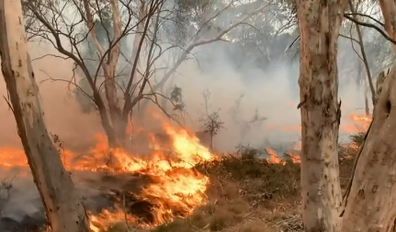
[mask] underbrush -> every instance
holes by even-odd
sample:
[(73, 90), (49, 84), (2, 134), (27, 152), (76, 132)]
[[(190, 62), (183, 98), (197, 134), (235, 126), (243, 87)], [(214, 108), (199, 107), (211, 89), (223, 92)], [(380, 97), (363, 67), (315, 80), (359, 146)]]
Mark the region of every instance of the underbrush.
[(234, 183), (240, 188), (240, 194), (254, 206), (270, 202), (274, 200), (285, 199), (294, 200), (293, 197), (299, 194), (300, 165), (287, 161), (285, 165), (281, 164), (271, 164), (266, 160), (240, 154), (242, 155), (231, 155), (223, 157), (222, 159), (214, 162), (202, 164), (196, 168), (212, 178), (217, 178)]
[[(210, 177), (211, 183), (207, 190), (208, 202), (207, 204), (195, 210), (190, 217), (183, 219), (177, 219), (168, 224), (162, 225), (152, 230), (152, 232), (171, 232), (175, 231), (186, 232), (213, 232), (217, 231), (226, 232), (267, 232), (274, 231), (272, 227), (280, 220), (287, 218), (287, 215), (298, 213), (295, 206), (299, 198), (299, 164), (295, 164), (290, 161), (284, 165), (280, 164), (270, 164), (264, 159), (258, 159), (244, 155), (228, 155), (217, 161), (198, 165), (196, 169), (202, 173)], [(105, 232), (116, 232), (127, 231), (125, 225), (121, 224), (116, 224)], [(128, 230), (131, 231), (142, 231), (140, 230)]]
[[(300, 165), (289, 160), (284, 164), (272, 164), (264, 159), (259, 159), (251, 150), (243, 153), (234, 155), (227, 155), (216, 161), (208, 163), (203, 163), (197, 166), (197, 170), (211, 178), (212, 184), (208, 191), (209, 204), (195, 211), (192, 216), (186, 219), (178, 219), (169, 224), (158, 227), (153, 231), (157, 232), (186, 231), (184, 232), (203, 231), (242, 232), (290, 231), (303, 231), (302, 222), (300, 215)], [(341, 188), (345, 190), (351, 176), (355, 157), (364, 139), (365, 133), (360, 132), (351, 136), (351, 144), (341, 145), (339, 153), (340, 176)]]
[[(302, 222), (300, 215), (301, 211), (300, 192), (300, 164), (288, 160), (283, 164), (273, 164), (264, 159), (258, 157), (253, 150), (247, 150), (241, 153), (224, 156), (220, 159), (213, 162), (202, 163), (195, 167), (200, 172), (210, 177), (211, 183), (207, 191), (208, 203), (194, 211), (190, 217), (183, 219), (177, 219), (170, 223), (162, 225), (150, 231), (152, 232), (213, 232), (217, 231), (224, 232), (244, 232), (303, 231)], [(341, 187), (344, 191), (347, 186), (353, 167), (354, 159), (364, 139), (365, 133), (360, 132), (351, 136), (352, 143), (340, 146), (339, 154), (340, 176)], [(141, 232), (143, 230), (129, 229), (122, 223), (118, 223), (104, 232), (124, 232), (128, 231)]]
[[(207, 190), (208, 202), (207, 204), (199, 208), (195, 209), (190, 217), (183, 219), (176, 219), (171, 223), (162, 225), (150, 231), (153, 232), (172, 232), (176, 231), (185, 232), (215, 231), (230, 232), (234, 232), (238, 231), (243, 232), (261, 232), (271, 231), (268, 227), (265, 222), (252, 213), (252, 206), (244, 199), (238, 186), (234, 183), (213, 177), (211, 184)], [(147, 230), (130, 229), (123, 223), (117, 223), (104, 232), (125, 232), (127, 231), (142, 232)]]
[[(242, 155), (230, 155), (214, 162), (201, 164), (195, 168), (211, 178), (211, 184), (207, 191), (208, 203), (194, 211), (190, 217), (183, 219), (177, 219), (170, 223), (158, 227), (151, 232), (171, 232), (175, 231), (186, 232), (213, 232), (217, 231), (226, 232), (240, 232), (303, 231), (300, 213), (300, 165), (289, 161), (284, 164), (270, 164), (264, 159), (259, 159), (252, 157), (246, 157)], [(343, 187), (347, 184), (354, 160), (340, 158), (340, 177)], [(119, 224), (105, 232), (118, 232), (125, 231), (125, 225)], [(140, 230), (131, 230), (136, 232)]]
[(222, 231), (225, 229), (239, 224), (246, 220), (250, 215), (251, 206), (241, 196), (238, 188), (235, 184), (218, 179), (214, 179), (208, 190), (208, 195), (209, 201), (206, 205), (195, 210), (193, 214), (188, 219), (178, 219), (166, 225), (163, 225), (152, 231), (157, 232), (162, 232), (183, 231), (187, 232), (200, 231)]

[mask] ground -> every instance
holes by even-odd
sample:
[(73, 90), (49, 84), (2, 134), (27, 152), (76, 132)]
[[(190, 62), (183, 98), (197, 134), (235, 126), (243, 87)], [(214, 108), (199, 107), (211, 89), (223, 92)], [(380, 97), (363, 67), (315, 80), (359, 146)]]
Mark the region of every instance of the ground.
[[(266, 160), (257, 158), (253, 152), (245, 152), (244, 154), (224, 156), (220, 161), (201, 164), (195, 168), (199, 171), (210, 177), (211, 183), (207, 193), (209, 201), (206, 205), (195, 210), (188, 218), (178, 219), (168, 224), (149, 230), (132, 229), (123, 223), (119, 223), (104, 231), (111, 232), (131, 231), (140, 232), (146, 231), (159, 232), (171, 232), (175, 231), (186, 232), (207, 232), (211, 231), (230, 232), (274, 232), (278, 231), (289, 232), (303, 231), (300, 213), (300, 164), (289, 161), (285, 164), (270, 164)], [(353, 158), (364, 134), (359, 134), (352, 136), (354, 146), (340, 146), (340, 174), (341, 186), (344, 190), (351, 174), (353, 163)]]
[[(204, 195), (207, 199), (206, 203), (198, 208), (189, 207), (189, 200), (196, 199), (194, 195), (170, 195), (177, 198), (176, 202), (169, 200), (161, 189), (153, 195), (141, 193), (145, 186), (161, 186), (161, 175), (152, 175), (152, 169), (147, 167), (139, 172), (111, 172), (99, 171), (100, 164), (97, 171), (87, 170), (73, 171), (72, 176), (74, 181), (84, 200), (84, 204), (92, 216), (91, 224), (99, 228), (94, 232), (209, 232), (213, 231), (226, 232), (282, 232), (302, 231), (300, 195), (300, 165), (293, 156), (283, 164), (275, 164), (261, 157), (256, 149), (242, 149), (236, 154), (222, 155), (220, 159), (208, 162), (200, 162), (192, 169), (183, 169), (172, 167), (171, 171), (164, 173), (168, 180), (183, 177), (195, 176), (209, 178), (209, 186)], [(12, 185), (0, 185), (0, 201), (2, 213), (0, 217), (0, 231), (8, 232), (42, 232), (47, 230), (31, 228), (45, 227), (45, 213), (38, 193), (32, 180), (29, 184), (12, 182)], [(364, 137), (364, 133), (359, 133), (351, 136), (353, 143), (341, 146), (339, 151), (341, 188), (345, 189), (351, 175), (353, 160)], [(147, 229), (136, 228), (131, 224), (125, 223), (127, 214), (138, 220), (135, 224), (152, 224), (159, 221), (172, 221), (172, 222)], [(114, 211), (98, 219), (97, 215), (102, 215), (103, 210), (113, 210), (118, 210), (118, 217), (114, 217)], [(192, 185), (189, 179), (182, 187), (188, 187)], [(82, 164), (92, 164), (92, 160)], [(185, 202), (187, 207), (178, 203)], [(181, 192), (176, 188), (176, 194)]]

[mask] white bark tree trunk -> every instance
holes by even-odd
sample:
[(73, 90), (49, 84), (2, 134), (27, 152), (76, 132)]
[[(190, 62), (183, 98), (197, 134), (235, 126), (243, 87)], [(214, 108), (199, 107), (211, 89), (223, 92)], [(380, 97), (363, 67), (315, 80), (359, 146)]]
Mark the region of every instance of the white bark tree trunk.
[[(118, 97), (117, 83), (116, 82), (117, 68), (120, 52), (120, 41), (118, 41), (122, 35), (122, 25), (119, 7), (119, 1), (115, 0), (110, 0), (113, 29), (113, 41), (115, 44), (111, 44), (109, 48), (105, 49), (98, 41), (94, 25), (94, 19), (90, 5), (89, 0), (84, 0), (83, 4), (85, 12), (87, 26), (90, 30), (91, 39), (93, 40), (100, 60), (103, 59), (99, 66), (102, 68), (105, 79), (104, 85), (108, 111), (111, 121), (111, 129), (110, 127), (106, 129), (110, 147), (117, 147), (122, 146), (125, 138), (126, 128), (126, 123), (122, 121), (120, 104), (120, 100)], [(102, 120), (108, 120), (107, 111), (104, 106), (98, 106), (100, 112), (101, 110)], [(97, 86), (90, 86), (93, 88), (97, 88)]]
[(338, 134), (340, 115), (340, 108), (338, 94), (337, 41), (343, 13), (346, 6), (346, 1), (298, 0), (297, 7), (300, 35), (300, 79), (299, 77), (301, 108), (302, 144), (301, 179), (304, 227), (305, 231), (319, 232), (320, 231), (332, 232), (341, 230), (341, 222), (339, 218), (342, 202), (342, 197), (339, 179), (338, 146)]
[(373, 117), (373, 121), (367, 133), (366, 138), (358, 155), (350, 185), (347, 190), (345, 197), (345, 208), (343, 214), (343, 232), (349, 232), (356, 231), (363, 232), (368, 231), (384, 232), (392, 229), (394, 219), (396, 215), (396, 146), (394, 139), (396, 136), (396, 111), (393, 110), (396, 103), (396, 70), (393, 68), (384, 84), (382, 91), (374, 108)]
[(35, 81), (33, 71), (28, 53), (20, 0), (0, 0), (0, 49), (2, 64), (2, 70), (13, 109), (20, 137), (37, 187), (39, 191), (46, 210), (47, 216), (54, 232), (89, 232), (89, 222), (83, 206), (70, 176), (63, 167), (59, 154), (52, 141), (47, 130), (43, 117), (43, 111), (41, 107), (38, 87)]
[[(353, 175), (344, 198), (346, 205), (343, 214), (343, 232), (350, 232), (354, 231), (365, 232), (387, 232), (392, 230), (396, 213), (396, 145), (395, 141), (396, 133), (396, 69), (394, 63), (393, 68), (384, 80), (379, 93), (378, 99), (374, 107), (373, 120), (367, 133), (365, 140), (357, 157), (354, 169)], [(396, 5), (394, 0), (380, 0), (380, 4), (385, 23), (385, 28), (389, 36), (395, 41), (396, 35)], [(396, 46), (392, 45), (395, 53), (396, 53)]]

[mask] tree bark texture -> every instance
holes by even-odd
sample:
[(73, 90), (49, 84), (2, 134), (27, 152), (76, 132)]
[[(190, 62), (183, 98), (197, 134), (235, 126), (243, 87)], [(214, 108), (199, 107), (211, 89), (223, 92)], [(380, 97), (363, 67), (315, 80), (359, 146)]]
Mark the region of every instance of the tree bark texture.
[(298, 0), (297, 4), (300, 35), (300, 75), (299, 80), (301, 104), (297, 107), (301, 108), (302, 145), (301, 178), (304, 230), (314, 232), (325, 231), (330, 232), (341, 230), (341, 222), (339, 216), (342, 205), (342, 197), (339, 180), (338, 145), (338, 136), (339, 122), (341, 115), (338, 93), (337, 41), (343, 13), (347, 3), (343, 1)]
[[(126, 134), (126, 127), (128, 118), (122, 118), (122, 111), (118, 94), (117, 84), (116, 81), (118, 60), (120, 55), (120, 39), (122, 36), (122, 25), (119, 7), (119, 2), (116, 0), (110, 0), (113, 28), (113, 35), (112, 42), (108, 48), (103, 48), (99, 41), (98, 41), (94, 25), (94, 21), (89, 2), (88, 0), (84, 0), (83, 2), (85, 13), (87, 26), (90, 30), (90, 34), (96, 48), (96, 50), (101, 61), (99, 65), (103, 72), (105, 79), (104, 85), (107, 107), (102, 102), (99, 95), (94, 96), (95, 102), (98, 106), (103, 126), (108, 138), (108, 143), (110, 147), (120, 147), (124, 145)], [(94, 91), (99, 92), (96, 85), (96, 80), (97, 76), (95, 76), (91, 86)]]
[(11, 103), (17, 124), (19, 135), (23, 144), (24, 148), (33, 177), (45, 207), (48, 219), (51, 227), (54, 232), (89, 232), (89, 222), (83, 206), (70, 176), (63, 167), (59, 154), (52, 141), (47, 130), (43, 117), (43, 111), (40, 103), (39, 90), (34, 78), (34, 75), (27, 49), (26, 38), (23, 22), (21, 3), (19, 0), (0, 0), (0, 49), (2, 64), (2, 71), (7, 87)]
[(388, 67), (380, 72), (377, 77), (376, 80), (375, 96), (376, 100), (377, 101), (382, 91), (382, 88), (385, 81), (388, 76), (389, 75), (392, 68), (390, 67)]
[[(377, 93), (378, 99), (374, 107), (373, 120), (367, 133), (365, 140), (357, 157), (352, 178), (344, 198), (346, 205), (343, 214), (343, 232), (350, 232), (354, 231), (365, 232), (387, 232), (392, 230), (395, 217), (396, 217), (396, 144), (394, 140), (396, 135), (396, 68), (394, 63), (393, 68), (382, 71), (377, 82)], [(396, 39), (396, 5), (394, 0), (380, 0), (380, 4), (385, 23), (385, 28), (388, 34), (392, 39)], [(396, 53), (396, 47), (393, 45), (394, 52)]]
[(394, 106), (396, 106), (396, 82), (395, 69), (392, 69), (384, 84), (379, 98), (374, 108), (373, 120), (361, 150), (357, 157), (356, 164), (350, 187), (349, 187), (345, 196), (346, 204), (343, 215), (343, 232), (349, 232), (356, 231), (363, 232), (367, 231), (384, 232), (392, 229), (394, 219), (396, 215), (396, 143), (394, 142), (396, 127), (396, 112)]

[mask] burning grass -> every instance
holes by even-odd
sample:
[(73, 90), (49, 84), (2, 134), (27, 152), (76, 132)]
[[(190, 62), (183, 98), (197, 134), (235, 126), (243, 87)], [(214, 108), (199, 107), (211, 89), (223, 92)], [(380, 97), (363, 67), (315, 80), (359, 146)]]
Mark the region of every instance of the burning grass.
[[(260, 159), (250, 153), (241, 154), (228, 155), (211, 162), (200, 163), (195, 167), (199, 172), (208, 176), (211, 183), (206, 191), (208, 202), (203, 206), (196, 208), (190, 216), (185, 218), (177, 218), (173, 221), (162, 225), (149, 231), (156, 232), (169, 232), (173, 231), (194, 232), (207, 231), (236, 232), (289, 231), (303, 231), (300, 213), (299, 173), (300, 169), (299, 163), (294, 163), (289, 160), (284, 164), (280, 163), (274, 164), (265, 159)], [(341, 179), (348, 180), (350, 171), (344, 172), (341, 170), (351, 170), (353, 164), (351, 160), (340, 157)], [(122, 232), (126, 227), (125, 223), (119, 222), (105, 232)]]
[[(162, 224), (153, 231), (172, 231), (174, 226), (181, 227), (182, 231), (220, 231), (244, 223), (251, 215), (252, 209), (262, 207), (272, 203), (276, 200), (286, 199), (290, 196), (298, 196), (298, 189), (299, 165), (289, 161), (284, 163), (272, 164), (271, 159), (259, 159), (246, 153), (245, 154), (229, 155), (207, 161), (200, 162), (188, 170), (195, 173), (196, 179), (202, 176), (207, 176), (209, 185), (205, 187), (201, 196), (205, 198), (205, 202), (196, 202), (199, 196), (195, 191), (193, 196), (181, 195), (174, 202), (178, 204), (171, 205), (173, 199), (165, 199), (163, 194), (167, 192), (162, 189), (148, 192), (146, 186), (154, 186), (159, 189), (163, 183), (171, 183), (165, 182), (161, 178), (157, 180), (151, 176), (147, 176), (145, 183), (141, 183), (144, 178), (140, 174), (137, 178), (126, 177), (108, 176), (100, 181), (100, 188), (110, 189), (106, 184), (111, 184), (112, 188), (111, 193), (118, 199), (123, 199), (122, 209), (123, 208), (126, 215), (134, 215), (132, 224), (149, 225)], [(127, 226), (124, 217), (119, 216), (116, 225), (113, 218), (111, 224), (103, 225), (104, 231), (113, 231), (118, 228)], [(189, 173), (184, 169), (173, 169), (165, 173), (167, 177), (176, 178), (181, 175)], [(99, 217), (95, 215), (91, 218), (94, 227), (99, 228), (94, 221), (102, 222), (109, 217), (109, 213), (102, 213)], [(248, 223), (245, 228), (250, 229), (255, 227)], [(189, 199), (196, 199), (188, 206)], [(125, 186), (134, 186), (134, 189), (129, 189)], [(136, 189), (137, 184), (143, 187)], [(162, 195), (151, 195), (158, 192)], [(119, 183), (117, 188), (113, 183)], [(118, 208), (122, 207), (119, 202)], [(172, 176), (172, 172), (177, 173)], [(195, 209), (190, 211), (185, 209)], [(190, 179), (193, 176), (189, 174)]]
[[(194, 232), (206, 231), (237, 232), (245, 232), (299, 231), (303, 231), (300, 213), (299, 176), (300, 165), (289, 161), (284, 164), (274, 164), (264, 159), (255, 158), (249, 155), (245, 156), (241, 154), (225, 156), (218, 160), (211, 162), (201, 163), (196, 166), (198, 171), (210, 177), (210, 185), (207, 190), (208, 202), (206, 205), (196, 208), (190, 217), (176, 219), (151, 230), (153, 232), (169, 232), (173, 231)], [(349, 159), (341, 159), (340, 166), (346, 170), (352, 168), (352, 162), (344, 162)], [(125, 224), (117, 223), (117, 229), (113, 227), (106, 232), (121, 232), (120, 228), (125, 228)], [(345, 180), (350, 177), (344, 176)], [(344, 174), (349, 175), (345, 171)]]
[[(210, 185), (207, 190), (208, 199), (208, 203), (194, 210), (191, 216), (184, 218), (177, 218), (173, 221), (169, 223), (161, 225), (151, 230), (135, 230), (138, 231), (166, 232), (181, 231), (186, 232), (209, 231), (216, 231), (233, 232), (240, 231), (245, 232), (271, 231), (263, 220), (253, 216), (253, 207), (244, 198), (238, 185), (235, 183), (213, 177)], [(118, 222), (103, 232), (119, 232), (124, 231), (128, 226), (122, 222)]]
[[(298, 231), (302, 229), (300, 216), (300, 169), (298, 152), (294, 150), (285, 155), (283, 160), (270, 147), (265, 150), (270, 158), (263, 158), (258, 150), (247, 148), (240, 150), (237, 154), (218, 156), (213, 155), (193, 134), (183, 129), (176, 129), (165, 123), (164, 129), (170, 139), (165, 146), (156, 140), (154, 136), (148, 135), (152, 150), (148, 156), (134, 155), (130, 152), (119, 149), (109, 150), (105, 141), (99, 141), (88, 155), (76, 157), (72, 152), (62, 149), (65, 166), (79, 179), (79, 184), (98, 190), (100, 197), (107, 202), (99, 207), (95, 199), (97, 209), (88, 207), (91, 221), (91, 229), (96, 232), (112, 232), (141, 231), (164, 232), (173, 231), (192, 232), (217, 231), (226, 232), (291, 231)], [(345, 188), (350, 176), (353, 163), (352, 159), (362, 139), (363, 132), (352, 136), (352, 144), (340, 146), (340, 173), (341, 187)], [(23, 152), (18, 153), (7, 149), (7, 156), (12, 158), (3, 162), (3, 167), (21, 166), (26, 168)]]
[[(253, 151), (229, 155), (210, 161), (199, 162), (191, 168), (175, 168), (162, 173), (177, 181), (177, 176), (200, 177), (205, 176), (208, 181), (201, 195), (205, 201), (197, 204), (195, 195), (174, 195), (180, 197), (174, 199), (174, 205), (172, 202), (173, 196), (167, 194), (169, 190), (162, 186), (165, 182), (162, 175), (152, 175), (148, 170), (128, 173), (124, 172), (102, 173), (100, 179), (84, 179), (86, 184), (90, 182), (101, 191), (112, 204), (98, 213), (91, 212), (91, 220), (95, 230), (102, 232), (147, 232), (169, 232), (173, 231), (194, 232), (214, 231), (229, 232), (239, 232), (284, 231), (298, 231), (302, 229), (299, 215), (300, 197), (299, 191), (300, 165), (289, 159), (284, 162), (274, 163), (270, 160), (259, 158)], [(340, 158), (341, 170), (353, 169), (349, 159)], [(147, 186), (158, 186), (154, 193), (159, 191), (163, 195), (149, 194)], [(341, 172), (341, 179), (349, 179), (348, 172)], [(97, 178), (98, 172), (93, 176)], [(191, 199), (195, 199), (190, 205)]]
[[(188, 232), (199, 231), (212, 231), (233, 232), (246, 231), (248, 232), (303, 231), (302, 222), (300, 214), (300, 165), (289, 160), (284, 164), (280, 163), (274, 164), (264, 159), (258, 159), (253, 157), (249, 154), (229, 155), (213, 162), (198, 165), (197, 169), (209, 176), (212, 184), (208, 191), (209, 200), (211, 203), (196, 210), (191, 217), (184, 219), (178, 219), (170, 224), (162, 225), (153, 231), (157, 232), (184, 231)], [(351, 171), (346, 172), (341, 170), (351, 170), (354, 161), (340, 157), (341, 175), (341, 179), (346, 181), (341, 185), (345, 186)], [(207, 212), (208, 207), (211, 211)], [(214, 189), (216, 194), (212, 193)]]

